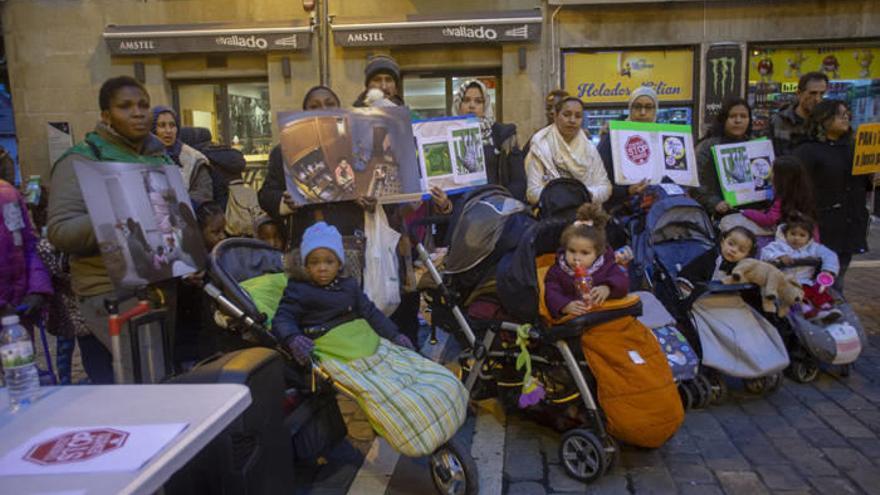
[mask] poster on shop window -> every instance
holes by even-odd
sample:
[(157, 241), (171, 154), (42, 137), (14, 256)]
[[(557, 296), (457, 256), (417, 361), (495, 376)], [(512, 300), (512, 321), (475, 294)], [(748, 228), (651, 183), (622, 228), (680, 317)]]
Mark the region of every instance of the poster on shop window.
[(712, 151), (717, 174), (723, 197), (728, 204), (735, 206), (769, 200), (773, 198), (771, 176), (772, 164), (775, 158), (772, 143), (767, 138), (745, 142), (714, 145)]
[(468, 116), (462, 117), (444, 117), (413, 122), (413, 131), (416, 141), (421, 179), (421, 189), (426, 191), (435, 186), (451, 193), (474, 186), (487, 184), (486, 165), (479, 119)]
[(171, 278), (183, 276), (205, 269), (207, 255), (191, 202), (178, 166), (159, 166), (135, 163), (95, 162), (78, 158), (73, 165), (80, 185), (102, 258), (112, 282), (117, 289), (133, 289)]
[(400, 107), (382, 107), (279, 113), (280, 143), (287, 191), (297, 204), (326, 203), (353, 200), (363, 196), (375, 197), (382, 203), (419, 199), (423, 194), (408, 108)]
[(699, 186), (691, 127), (687, 125), (661, 124), (621, 121), (611, 121), (609, 124), (615, 183), (622, 185), (635, 184), (646, 179), (652, 184), (659, 184), (667, 179), (681, 186)]

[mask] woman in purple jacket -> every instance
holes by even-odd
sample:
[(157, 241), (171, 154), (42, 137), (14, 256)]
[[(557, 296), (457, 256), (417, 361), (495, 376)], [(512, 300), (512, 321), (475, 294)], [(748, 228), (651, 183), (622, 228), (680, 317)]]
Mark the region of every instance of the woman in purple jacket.
[(53, 294), (50, 275), (43, 264), (36, 248), (38, 241), (28, 216), (26, 205), (22, 197), (15, 187), (6, 181), (0, 180), (0, 210), (2, 210), (2, 222), (0, 222), (0, 314), (14, 313), (17, 306), (26, 305), (27, 309), (24, 316), (36, 315), (42, 307), (46, 297)]
[[(626, 270), (615, 262), (615, 253), (606, 245), (605, 230), (609, 217), (599, 204), (586, 203), (579, 208), (576, 221), (565, 229), (561, 237), (561, 247), (557, 253), (556, 262), (548, 271), (545, 277), (545, 301), (551, 316), (555, 319), (568, 315), (579, 316), (585, 314), (592, 306), (599, 306), (609, 298), (622, 298), (627, 294), (629, 287), (629, 279)], [(578, 283), (579, 277), (588, 277), (590, 281), (588, 297), (581, 293)]]

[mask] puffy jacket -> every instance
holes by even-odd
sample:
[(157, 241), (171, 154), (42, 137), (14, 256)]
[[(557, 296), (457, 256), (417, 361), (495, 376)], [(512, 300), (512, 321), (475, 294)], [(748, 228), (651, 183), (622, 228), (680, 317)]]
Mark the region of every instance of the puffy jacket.
[(37, 249), (38, 240), (34, 233), (28, 216), (25, 202), (14, 186), (4, 180), (0, 180), (0, 209), (3, 215), (0, 224), (0, 309), (7, 305), (17, 306), (27, 294), (42, 294), (51, 295), (53, 292), (50, 275), (40, 259)]
[(779, 156), (791, 154), (798, 145), (807, 140), (807, 121), (796, 114), (796, 104), (792, 104), (779, 110), (770, 120), (769, 136), (773, 143), (775, 156)]

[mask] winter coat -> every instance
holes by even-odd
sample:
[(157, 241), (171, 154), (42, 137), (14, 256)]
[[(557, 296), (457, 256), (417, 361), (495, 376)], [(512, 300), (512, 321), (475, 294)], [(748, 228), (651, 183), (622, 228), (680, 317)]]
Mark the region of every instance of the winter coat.
[[(741, 211), (742, 215), (756, 224), (766, 229), (774, 230), (782, 219), (782, 213), (781, 198), (776, 197), (773, 201), (768, 209), (764, 210), (752, 209), (745, 209)], [(819, 241), (820, 236), (818, 225), (814, 228), (813, 239)]]
[(582, 182), (590, 193), (593, 203), (602, 204), (610, 197), (612, 188), (601, 159), (594, 145), (589, 141), (584, 133), (578, 133), (570, 143), (566, 143), (555, 124), (545, 127), (533, 136), (529, 153), (526, 159), (527, 193), (528, 202), (533, 205), (537, 204), (544, 187), (551, 180), (562, 177), (573, 178)]
[(189, 145), (182, 144), (180, 153), (178, 157), (179, 162), (177, 163), (182, 169), (183, 182), (187, 187), (192, 201), (198, 204), (213, 200), (213, 185), (210, 171), (209, 169), (210, 165), (208, 160), (204, 154)]
[(714, 280), (721, 280), (723, 277), (731, 274), (737, 263), (724, 260), (720, 253), (720, 249), (717, 246), (708, 250), (694, 259), (681, 269), (678, 275), (678, 279), (682, 279), (688, 282), (692, 285), (703, 283), (707, 283)]
[(48, 208), (48, 239), (60, 251), (70, 255), (71, 284), (75, 294), (83, 297), (104, 294), (114, 289), (102, 259), (83, 195), (73, 165), (77, 158), (95, 161), (107, 161), (137, 163), (159, 166), (174, 164), (165, 152), (165, 148), (161, 141), (153, 135), (149, 135), (140, 150), (108, 126), (99, 123), (94, 131), (87, 134), (85, 140), (72, 147), (54, 164), (51, 174), (51, 184)]
[[(771, 262), (784, 256), (788, 256), (795, 260), (810, 258), (818, 258), (822, 260), (821, 270), (837, 275), (840, 269), (838, 257), (834, 252), (821, 244), (812, 240), (800, 249), (795, 249), (787, 243), (780, 228), (776, 240), (761, 249), (760, 260)], [(784, 273), (794, 275), (800, 285), (812, 285), (816, 270), (812, 266), (799, 266), (788, 268), (782, 268)]]
[(517, 142), (515, 124), (504, 124), (496, 122), (492, 126), (492, 140), (494, 145), (484, 144), (484, 154), (486, 161), (487, 180), (489, 184), (496, 184), (501, 185), (508, 189), (515, 198), (525, 202), (526, 192), (526, 177), (524, 161), (525, 157)]
[(37, 248), (38, 240), (34, 233), (24, 200), (15, 187), (4, 180), (0, 180), (0, 210), (2, 214), (0, 225), (0, 310), (7, 305), (18, 306), (25, 296), (31, 294), (42, 294), (49, 295), (53, 293), (51, 276), (41, 260)]
[(769, 128), (769, 136), (773, 143), (775, 156), (779, 156), (791, 154), (798, 145), (807, 140), (807, 121), (796, 114), (796, 104), (792, 104), (781, 109), (771, 118)]
[[(575, 283), (575, 278), (567, 273), (560, 265), (560, 261), (564, 263), (565, 250), (559, 250), (557, 254), (556, 262), (548, 271), (545, 277), (545, 301), (552, 318), (558, 318), (562, 316), (562, 309), (571, 302), (581, 298)], [(590, 274), (593, 288), (604, 285), (610, 288), (609, 298), (616, 299), (626, 296), (629, 289), (629, 278), (625, 268), (615, 262), (614, 252), (608, 247), (602, 257), (603, 263)]]
[(612, 192), (610, 198), (605, 204), (605, 208), (610, 211), (624, 204), (629, 196), (629, 186), (625, 185), (616, 185), (614, 177), (614, 170), (613, 155), (610, 140), (610, 133), (606, 133), (600, 139), (597, 149), (602, 160), (607, 175), (612, 185)]
[(392, 341), (399, 335), (398, 328), (366, 296), (356, 280), (352, 278), (339, 277), (327, 286), (321, 287), (305, 280), (300, 276), (294, 276), (290, 280), (285, 290), (272, 324), (272, 331), (280, 342), (288, 343), (295, 336), (305, 334), (304, 329), (323, 325), (349, 317), (364, 318), (378, 335)]
[(794, 155), (801, 159), (812, 180), (820, 233), (822, 242), (839, 255), (863, 252), (867, 250), (867, 231), (869, 223), (869, 215), (866, 205), (867, 194), (872, 187), (869, 175), (852, 176), (852, 169), (854, 153), (853, 142), (848, 137), (837, 141), (809, 141), (802, 144), (794, 150)]

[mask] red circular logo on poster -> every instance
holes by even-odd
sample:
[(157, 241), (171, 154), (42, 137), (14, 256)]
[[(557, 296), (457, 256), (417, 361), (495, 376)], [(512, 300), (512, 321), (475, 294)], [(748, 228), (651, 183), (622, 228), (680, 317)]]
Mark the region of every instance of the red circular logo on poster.
[(31, 448), (23, 459), (40, 465), (52, 465), (83, 461), (94, 458), (109, 452), (123, 447), (130, 433), (109, 428), (99, 428), (87, 430), (72, 431), (38, 444)]
[(647, 142), (642, 137), (635, 135), (628, 138), (625, 144), (625, 151), (627, 156), (630, 161), (637, 165), (641, 165), (646, 164), (650, 156), (650, 148)]

